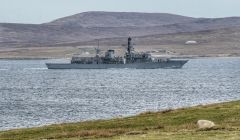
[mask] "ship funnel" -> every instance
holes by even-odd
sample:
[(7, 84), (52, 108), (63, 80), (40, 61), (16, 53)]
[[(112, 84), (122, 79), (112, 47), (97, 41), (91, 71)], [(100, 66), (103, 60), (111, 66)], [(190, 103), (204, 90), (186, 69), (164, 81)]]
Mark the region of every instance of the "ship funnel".
[(130, 36), (128, 39), (128, 52), (129, 54), (133, 51), (134, 47), (133, 49), (132, 38)]

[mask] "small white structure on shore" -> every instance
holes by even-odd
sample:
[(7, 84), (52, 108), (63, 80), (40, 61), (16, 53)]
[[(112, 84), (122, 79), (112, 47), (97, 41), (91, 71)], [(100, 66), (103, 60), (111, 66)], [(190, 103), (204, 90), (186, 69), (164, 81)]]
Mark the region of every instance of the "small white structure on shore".
[(187, 41), (186, 40), (185, 45), (193, 45), (198, 44), (198, 42), (193, 40), (189, 41)]

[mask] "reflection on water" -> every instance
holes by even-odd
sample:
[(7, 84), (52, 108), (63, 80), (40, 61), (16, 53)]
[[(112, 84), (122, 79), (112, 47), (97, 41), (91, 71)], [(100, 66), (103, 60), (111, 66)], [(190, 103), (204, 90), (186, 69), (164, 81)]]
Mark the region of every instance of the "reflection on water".
[(21, 60), (17, 61), (9, 60), (0, 60), (0, 130), (25, 127), (30, 127), (53, 123), (70, 122), (97, 119), (105, 119), (120, 116), (134, 115), (144, 111), (152, 111), (196, 105), (234, 100), (240, 100), (240, 58), (213, 58), (209, 59), (195, 59), (191, 60), (181, 69), (162, 69), (148, 70), (126, 69), (90, 70), (47, 70), (44, 63), (51, 60)]

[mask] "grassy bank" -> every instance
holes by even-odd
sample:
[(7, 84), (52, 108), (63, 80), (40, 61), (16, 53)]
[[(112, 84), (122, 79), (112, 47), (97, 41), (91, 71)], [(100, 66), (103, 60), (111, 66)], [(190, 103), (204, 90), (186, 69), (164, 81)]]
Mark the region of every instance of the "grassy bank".
[[(236, 101), (234, 102), (225, 103), (203, 106), (198, 106), (190, 108), (181, 109), (173, 110), (168, 110), (161, 112), (153, 113), (149, 112), (141, 114), (136, 116), (124, 118), (119, 118), (108, 120), (91, 121), (76, 123), (53, 125), (43, 127), (26, 129), (22, 129), (6, 131), (0, 132), (0, 140), (7, 140), (14, 139), (12, 140), (39, 139), (61, 139), (68, 140), (91, 139), (96, 139), (100, 140), (109, 139), (119, 140), (117, 139), (126, 140), (137, 140), (146, 139), (150, 140), (161, 139), (227, 139), (236, 139), (236, 140), (240, 138), (240, 101)], [(204, 119), (210, 120), (216, 123), (216, 127), (211, 129), (205, 130), (199, 130), (196, 125), (197, 120)]]

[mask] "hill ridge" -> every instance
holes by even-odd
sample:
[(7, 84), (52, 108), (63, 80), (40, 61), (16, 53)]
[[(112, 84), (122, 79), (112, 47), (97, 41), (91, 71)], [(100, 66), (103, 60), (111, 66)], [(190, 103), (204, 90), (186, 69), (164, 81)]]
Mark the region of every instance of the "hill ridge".
[[(240, 27), (240, 17), (212, 18), (194, 18), (171, 14), (165, 13), (153, 13), (121, 12), (98, 12), (95, 11), (91, 12), (86, 12), (58, 19), (54, 21), (48, 23), (42, 24), (32, 24), (0, 23), (0, 47), (10, 47), (36, 45), (43, 45), (60, 44), (66, 42), (79, 42), (90, 41), (95, 39), (108, 38), (124, 37), (129, 36), (146, 36), (158, 34), (165, 34), (189, 32), (195, 32), (205, 30), (212, 30), (216, 29), (229, 28)], [(83, 14), (85, 17), (82, 19)]]

